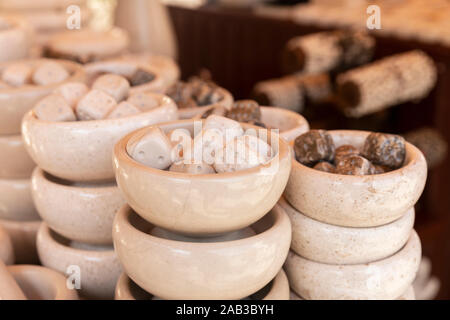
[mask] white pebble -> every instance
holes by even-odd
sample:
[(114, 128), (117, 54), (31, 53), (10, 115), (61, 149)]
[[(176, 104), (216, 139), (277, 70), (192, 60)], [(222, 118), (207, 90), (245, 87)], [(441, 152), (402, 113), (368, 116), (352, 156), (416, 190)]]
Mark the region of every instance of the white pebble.
[(2, 76), (2, 80), (6, 83), (12, 86), (17, 87), (30, 83), (33, 70), (31, 67), (24, 63), (14, 63), (9, 66), (3, 71)]
[(55, 92), (61, 94), (69, 104), (72, 108), (75, 108), (77, 104), (81, 97), (83, 97), (89, 90), (87, 86), (83, 83), (79, 82), (69, 82), (63, 84), (56, 89)]
[(34, 112), (37, 118), (41, 120), (50, 121), (77, 121), (73, 110), (64, 98), (64, 97), (59, 94), (50, 94), (38, 102), (34, 108)]
[(153, 127), (142, 136), (127, 145), (127, 152), (133, 159), (145, 165), (158, 169), (167, 169), (172, 163), (171, 155), (172, 149), (172, 144), (169, 139), (159, 127)]
[(36, 69), (32, 77), (33, 82), (38, 85), (47, 85), (54, 84), (62, 82), (68, 78), (69, 74), (67, 70), (60, 64), (55, 62), (45, 62), (36, 68)]
[(137, 114), (141, 112), (141, 110), (134, 105), (126, 101), (122, 101), (108, 114), (106, 118), (109, 119), (121, 118)]

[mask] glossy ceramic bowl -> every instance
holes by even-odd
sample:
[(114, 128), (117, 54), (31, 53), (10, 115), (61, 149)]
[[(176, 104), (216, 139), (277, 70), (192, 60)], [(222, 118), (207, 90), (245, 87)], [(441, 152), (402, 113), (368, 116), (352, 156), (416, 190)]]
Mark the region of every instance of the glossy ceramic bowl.
[(0, 179), (18, 179), (29, 178), (35, 166), (36, 166), (26, 151), (23, 142), (21, 135), (11, 135), (1, 136), (0, 134)]
[(277, 274), (280, 270), (288, 252), (291, 238), (291, 227), (288, 217), (278, 205), (262, 219), (251, 227), (257, 234), (240, 240), (217, 242), (186, 242), (164, 239), (149, 234), (153, 226), (141, 218), (128, 206), (124, 206), (117, 214), (114, 222), (113, 231), (114, 246), (126, 273), (137, 284), (146, 291), (164, 299), (241, 299), (256, 292), (268, 284)]
[(190, 119), (202, 114), (211, 108), (216, 107), (223, 107), (229, 110), (232, 106), (234, 101), (233, 97), (230, 92), (223, 88), (218, 88), (218, 92), (224, 97), (221, 100), (214, 104), (199, 107), (185, 108), (179, 108), (178, 110), (179, 118), (182, 119)]
[[(127, 144), (152, 128), (148, 127), (134, 132), (121, 139), (114, 148), (114, 164), (117, 182), (128, 204), (143, 218), (160, 227), (177, 232), (196, 235), (207, 235), (223, 233), (244, 228), (263, 217), (276, 203), (284, 190), (289, 174), (291, 163), (291, 156), (288, 144), (276, 135), (272, 135), (268, 132), (267, 137), (277, 155), (268, 163), (246, 170), (227, 173), (222, 173), (194, 175), (155, 169), (144, 165), (131, 158), (126, 151)], [(194, 128), (194, 120), (184, 120), (160, 125), (166, 132), (176, 128), (183, 128), (192, 132)], [(259, 128), (249, 125), (243, 125), (243, 128)]]
[(160, 106), (146, 112), (123, 118), (87, 121), (57, 122), (45, 121), (37, 119), (33, 111), (28, 112), (24, 117), (22, 129), (24, 139), (27, 150), (38, 166), (48, 173), (60, 178), (73, 181), (99, 181), (112, 180), (114, 176), (111, 157), (114, 144), (129, 132), (146, 126), (162, 122), (177, 120), (177, 108), (173, 101), (167, 97), (159, 94), (152, 94), (160, 102)]
[[(385, 225), (398, 219), (417, 202), (424, 188), (427, 175), (427, 166), (423, 154), (412, 144), (406, 142), (406, 157), (404, 166), (399, 169), (383, 174), (360, 176), (343, 175), (328, 173), (307, 167), (293, 159), (291, 174), (284, 195), (287, 201), (296, 209), (309, 217), (322, 222), (339, 226), (356, 227), (371, 227)], [(336, 147), (346, 144), (350, 144), (361, 149), (369, 132), (361, 131), (328, 131), (333, 138)]]
[(14, 278), (25, 295), (27, 299), (32, 300), (78, 300), (78, 295), (76, 290), (70, 289), (67, 286), (65, 276), (53, 270), (41, 266), (31, 265), (15, 265), (8, 267), (8, 270)]
[(393, 222), (382, 226), (365, 228), (358, 228), (342, 227), (326, 224), (310, 218), (304, 215), (292, 207), (282, 198), (279, 203), (284, 209), (290, 218), (293, 231), (291, 249), (299, 255), (307, 259), (312, 261), (330, 264), (363, 264), (383, 259), (393, 254), (402, 248), (407, 241), (413, 228), (415, 215), (413, 207), (409, 209), (404, 216)]
[[(262, 300), (289, 300), (289, 285), (287, 277), (282, 269), (273, 280), (266, 286), (247, 299)], [(115, 293), (115, 300), (148, 300), (157, 299), (152, 295), (141, 288), (124, 273), (123, 272), (117, 283)]]
[(125, 202), (115, 182), (105, 183), (100, 184), (74, 183), (55, 178), (46, 173), (41, 168), (36, 168), (32, 177), (32, 194), (37, 210), (42, 218), (50, 228), (66, 238), (77, 241), (94, 244), (112, 244), (112, 225), (114, 217), (119, 208), (123, 206)]
[(99, 247), (79, 244), (76, 246), (69, 240), (57, 234), (48, 228), (46, 224), (42, 223), (37, 236), (37, 248), (42, 265), (65, 274), (70, 266), (75, 266), (79, 267), (81, 278), (81, 285), (80, 296), (95, 299), (112, 299), (114, 296), (115, 285), (122, 271), (122, 267), (112, 246), (104, 247)]
[(35, 209), (31, 194), (31, 182), (29, 178), (25, 179), (0, 179), (0, 219), (3, 219), (17, 221), (32, 221), (41, 219)]
[(285, 270), (288, 276), (292, 290), (307, 300), (390, 300), (395, 299), (402, 295), (412, 283), (419, 267), (421, 256), (421, 247), (420, 240), (415, 231), (413, 231), (406, 245), (399, 251), (390, 257), (370, 263), (350, 265), (333, 265), (314, 262), (301, 257), (291, 251), (285, 263)]
[(85, 67), (88, 79), (95, 78), (97, 75), (105, 73), (112, 73), (121, 75), (130, 78), (137, 69), (141, 69), (151, 73), (156, 77), (151, 81), (141, 85), (130, 87), (130, 94), (140, 92), (147, 92), (164, 93), (179, 79), (180, 71), (176, 63), (171, 58), (162, 56), (130, 54), (107, 60), (100, 61), (88, 64)]
[(12, 242), (9, 235), (8, 234), (4, 228), (0, 225), (0, 261), (3, 261), (4, 264), (9, 265), (14, 263), (14, 252)]
[(40, 225), (42, 221), (15, 221), (0, 219), (0, 224), (3, 228), (8, 234), (12, 243), (14, 254), (16, 264), (38, 264), (39, 260), (36, 249), (36, 235)]
[[(43, 86), (29, 85), (18, 87), (0, 89), (0, 135), (15, 135), (20, 134), (21, 122), (23, 117), (40, 99), (49, 94), (62, 83)], [(71, 74), (71, 76), (63, 82), (76, 81), (82, 82), (86, 80), (84, 71), (80, 65), (69, 61), (44, 59), (31, 59), (22, 61), (33, 67), (34, 67), (46, 61), (56, 61), (64, 66)], [(0, 63), (0, 73), (8, 66), (13, 62), (6, 62), (4, 63)]]

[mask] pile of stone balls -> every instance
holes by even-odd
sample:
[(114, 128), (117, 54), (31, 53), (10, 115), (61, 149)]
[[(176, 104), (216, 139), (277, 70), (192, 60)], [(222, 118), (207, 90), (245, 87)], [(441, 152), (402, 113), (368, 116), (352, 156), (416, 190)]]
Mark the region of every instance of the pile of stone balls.
[(336, 148), (333, 139), (329, 133), (324, 130), (312, 130), (296, 138), (294, 148), (296, 159), (302, 164), (324, 172), (347, 175), (368, 175), (385, 173), (399, 168), (403, 165), (406, 153), (405, 146), (405, 141), (403, 137), (397, 135), (381, 133), (370, 133), (367, 137), (361, 150), (351, 145), (342, 145)]
[(173, 99), (179, 108), (189, 108), (205, 106), (214, 104), (223, 99), (223, 94), (219, 91), (219, 87), (211, 81), (204, 80), (199, 77), (192, 77), (186, 82), (180, 81), (171, 87), (166, 94)]

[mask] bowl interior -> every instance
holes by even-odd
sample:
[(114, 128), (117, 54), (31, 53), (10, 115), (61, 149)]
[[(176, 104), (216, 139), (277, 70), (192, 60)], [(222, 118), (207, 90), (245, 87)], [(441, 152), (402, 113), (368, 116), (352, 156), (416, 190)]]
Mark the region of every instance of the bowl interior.
[[(269, 166), (280, 156), (281, 144), (286, 143), (277, 135), (273, 135), (270, 130), (248, 124), (241, 123), (242, 128), (244, 129), (244, 133), (256, 134), (260, 138), (267, 142), (271, 147), (273, 154), (272, 159), (262, 165), (248, 169), (232, 172), (194, 175), (197, 177), (211, 176), (212, 177), (218, 177), (230, 175), (235, 175), (241, 173), (249, 173), (258, 169), (262, 166)], [(151, 127), (148, 127), (137, 130), (124, 138), (124, 153), (128, 161), (130, 161), (137, 166), (153, 172), (159, 172), (175, 176), (183, 175), (192, 177), (192, 175), (164, 170), (155, 169), (141, 164), (133, 159), (127, 152), (127, 147), (140, 139), (149, 131)], [(193, 137), (201, 131), (201, 126), (205, 120), (197, 120), (187, 119), (185, 120), (180, 120), (156, 125), (159, 127), (167, 134), (169, 132), (176, 129), (183, 129), (190, 133), (191, 137)], [(285, 149), (289, 149), (286, 144)]]

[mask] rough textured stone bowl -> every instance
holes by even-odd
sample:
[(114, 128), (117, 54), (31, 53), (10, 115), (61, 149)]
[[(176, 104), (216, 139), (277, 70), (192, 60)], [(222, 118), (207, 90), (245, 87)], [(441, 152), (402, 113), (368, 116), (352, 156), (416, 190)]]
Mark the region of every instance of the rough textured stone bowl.
[(293, 290), (306, 300), (392, 300), (401, 296), (408, 288), (415, 278), (419, 267), (421, 256), (421, 244), (417, 233), (413, 231), (406, 245), (399, 251), (388, 258), (364, 264), (346, 265), (333, 265), (314, 262), (301, 257), (291, 251), (285, 263), (285, 270), (288, 276), (292, 290)]
[[(296, 209), (309, 217), (322, 222), (339, 226), (356, 227), (372, 227), (387, 224), (398, 219), (417, 202), (424, 188), (427, 175), (427, 166), (423, 154), (412, 144), (406, 142), (406, 157), (404, 165), (399, 169), (383, 174), (360, 176), (343, 175), (328, 173), (310, 168), (301, 164), (294, 159), (290, 177), (284, 195), (287, 201)], [(337, 147), (344, 144), (350, 144), (361, 149), (369, 132), (363, 131), (343, 131), (329, 131)]]

